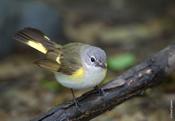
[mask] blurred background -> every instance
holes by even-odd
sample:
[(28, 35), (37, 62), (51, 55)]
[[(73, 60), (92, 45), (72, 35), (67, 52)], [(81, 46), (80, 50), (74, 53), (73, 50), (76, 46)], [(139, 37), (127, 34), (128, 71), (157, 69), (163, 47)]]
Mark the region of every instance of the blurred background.
[[(33, 62), (37, 58), (41, 56), (38, 52), (22, 44), (17, 42), (12, 39), (13, 34), (18, 30), (24, 27), (33, 27), (41, 30), (53, 40), (62, 44), (68, 43), (73, 41), (87, 43), (101, 47), (107, 52), (108, 58), (108, 74), (104, 82), (105, 83), (116, 77), (124, 71), (130, 68), (161, 49), (174, 42), (175, 42), (175, 0), (90, 0), (14, 0), (0, 0), (0, 121), (27, 121), (61, 103), (72, 99), (72, 96), (69, 90), (63, 87), (56, 82), (53, 74), (34, 65)], [(167, 82), (154, 89), (147, 90), (141, 98), (135, 98), (118, 106), (113, 110), (102, 115), (92, 121), (170, 121), (175, 119), (175, 107), (172, 115), (170, 109), (170, 101), (174, 102), (175, 105), (175, 75), (173, 74), (165, 81)], [(76, 95), (79, 96), (86, 91), (76, 91)]]

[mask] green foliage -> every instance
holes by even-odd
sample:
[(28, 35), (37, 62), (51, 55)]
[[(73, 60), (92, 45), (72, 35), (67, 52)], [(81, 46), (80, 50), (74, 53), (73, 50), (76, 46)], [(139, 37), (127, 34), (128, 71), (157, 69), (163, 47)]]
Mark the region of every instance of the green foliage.
[(112, 70), (116, 71), (120, 71), (125, 69), (129, 67), (135, 63), (136, 59), (137, 58), (133, 55), (135, 54), (130, 53), (126, 53), (124, 54), (116, 55), (109, 58), (108, 61), (108, 67)]

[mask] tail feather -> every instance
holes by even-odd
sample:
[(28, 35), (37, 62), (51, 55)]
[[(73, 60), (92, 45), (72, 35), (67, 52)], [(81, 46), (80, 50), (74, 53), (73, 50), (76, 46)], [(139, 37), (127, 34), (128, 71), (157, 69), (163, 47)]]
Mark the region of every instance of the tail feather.
[(14, 38), (14, 39), (26, 44), (31, 47), (39, 51), (44, 54), (45, 54), (49, 51), (47, 50), (54, 50), (56, 48), (61, 48), (59, 47), (61, 46), (56, 43), (52, 41), (50, 41), (50, 39), (43, 33), (39, 30), (32, 28), (25, 28), (21, 30), (16, 33), (13, 38)]
[(54, 72), (59, 71), (60, 67), (61, 66), (57, 63), (53, 61), (45, 59), (38, 59), (40, 60), (36, 60), (34, 63), (40, 67)]

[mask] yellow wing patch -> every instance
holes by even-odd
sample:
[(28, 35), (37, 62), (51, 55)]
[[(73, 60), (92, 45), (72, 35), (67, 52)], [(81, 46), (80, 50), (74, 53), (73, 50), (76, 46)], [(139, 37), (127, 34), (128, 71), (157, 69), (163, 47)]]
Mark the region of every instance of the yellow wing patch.
[(71, 76), (73, 79), (81, 79), (83, 76), (84, 78), (85, 72), (83, 68), (82, 66), (81, 68), (74, 72)]
[(36, 42), (32, 40), (30, 40), (27, 42), (27, 46), (28, 45), (43, 53), (46, 54), (47, 53), (47, 49), (40, 43)]
[(57, 56), (56, 58), (56, 62), (60, 64), (61, 64), (60, 60), (60, 56)]

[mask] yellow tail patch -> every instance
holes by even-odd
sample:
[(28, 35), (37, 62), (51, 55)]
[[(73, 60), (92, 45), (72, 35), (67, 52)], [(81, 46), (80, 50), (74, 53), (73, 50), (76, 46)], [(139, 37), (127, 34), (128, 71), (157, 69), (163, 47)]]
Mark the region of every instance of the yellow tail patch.
[(50, 38), (45, 35), (44, 34), (44, 38), (48, 40), (50, 40)]
[(47, 50), (42, 44), (32, 40), (29, 40), (26, 44), (32, 47), (33, 48), (34, 48), (39, 51), (45, 54), (47, 53)]
[(84, 77), (85, 72), (82, 66), (81, 68), (74, 72), (71, 77), (75, 79), (82, 79), (80, 78)]

